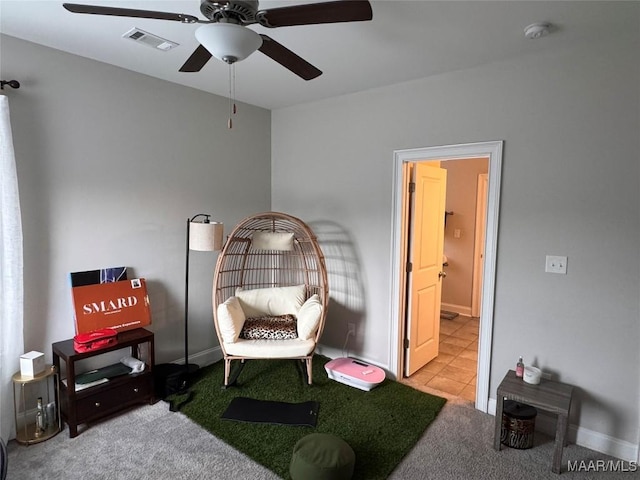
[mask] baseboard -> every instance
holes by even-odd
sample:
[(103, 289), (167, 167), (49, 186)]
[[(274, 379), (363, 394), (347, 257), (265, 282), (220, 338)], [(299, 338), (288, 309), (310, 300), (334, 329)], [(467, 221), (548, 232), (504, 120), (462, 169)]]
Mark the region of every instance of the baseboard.
[(361, 361), (369, 364), (374, 365), (384, 370), (387, 378), (395, 380), (395, 375), (391, 374), (387, 366), (378, 363), (359, 355), (355, 355), (348, 352), (344, 352), (340, 349), (324, 346), (319, 344), (316, 349), (316, 353), (332, 359), (343, 357), (347, 354), (346, 356), (355, 358)]
[[(203, 367), (210, 365), (222, 359), (223, 358), (222, 349), (218, 346), (198, 353), (189, 355), (189, 363), (193, 363)], [(344, 356), (344, 352), (340, 349), (318, 345), (315, 352), (331, 359), (342, 357)], [(356, 358), (364, 362), (372, 364), (384, 369), (389, 379), (391, 377), (386, 366), (377, 363), (361, 356), (355, 356), (351, 354), (347, 356)], [(184, 357), (183, 357), (170, 362), (179, 364), (184, 363)]]
[[(639, 450), (638, 445), (598, 432), (582, 427), (570, 424), (567, 432), (568, 442), (629, 462), (634, 462), (638, 460)], [(555, 436), (556, 421), (555, 416), (539, 412), (536, 418), (535, 429), (551, 436)], [(496, 399), (490, 398), (488, 404), (488, 412), (495, 417), (496, 407)]]
[[(193, 363), (203, 367), (210, 365), (221, 360), (223, 356), (221, 348), (219, 346), (197, 353), (193, 354), (189, 356), (189, 363)], [(342, 350), (335, 348), (318, 345), (315, 352), (331, 359), (342, 357), (345, 355)], [(394, 376), (390, 373), (386, 367), (361, 356), (348, 355), (362, 361), (379, 367), (385, 370), (386, 377), (395, 380)], [(184, 363), (184, 357), (171, 362), (180, 364)]]
[[(193, 354), (189, 354), (189, 362), (197, 365), (203, 367), (210, 365), (222, 359), (223, 355), (220, 347), (216, 345), (216, 347), (209, 349)], [(182, 357), (169, 363), (174, 363), (183, 364), (186, 358)]]
[(460, 315), (471, 317), (471, 307), (464, 306), (460, 305), (444, 303), (444, 301), (441, 305), (441, 310), (449, 311), (452, 312), (457, 313)]
[(343, 351), (337, 348), (329, 347), (319, 344), (316, 347), (316, 353), (327, 357), (333, 359), (345, 356)]

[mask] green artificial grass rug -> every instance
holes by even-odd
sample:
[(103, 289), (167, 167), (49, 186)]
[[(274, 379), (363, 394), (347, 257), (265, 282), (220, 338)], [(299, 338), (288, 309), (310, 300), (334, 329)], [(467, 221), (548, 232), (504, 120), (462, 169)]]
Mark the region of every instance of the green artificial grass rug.
[[(353, 479), (385, 479), (410, 450), (446, 403), (445, 399), (424, 393), (397, 382), (387, 379), (382, 384), (367, 392), (330, 380), (323, 367), (330, 359), (316, 354), (313, 363), (313, 385), (307, 385), (303, 371), (304, 363), (296, 360), (248, 360), (238, 379), (237, 386), (222, 389), (224, 368), (223, 360), (196, 372), (192, 387), (193, 399), (181, 408), (181, 412), (219, 438), (285, 479), (290, 478), (289, 467), (294, 446), (299, 439), (311, 433), (329, 433), (344, 439), (357, 454)], [(255, 399), (294, 403), (312, 401), (320, 402), (316, 428), (309, 427), (240, 422), (222, 419), (221, 415), (234, 397), (247, 397)], [(181, 396), (173, 396), (178, 404), (181, 400)]]

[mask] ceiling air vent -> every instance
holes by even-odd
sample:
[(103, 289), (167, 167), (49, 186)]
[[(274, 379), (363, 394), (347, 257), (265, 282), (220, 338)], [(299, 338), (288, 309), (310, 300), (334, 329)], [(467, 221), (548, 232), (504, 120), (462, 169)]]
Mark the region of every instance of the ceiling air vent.
[(168, 51), (179, 45), (178, 43), (168, 40), (162, 38), (137, 28), (134, 28), (124, 34), (122, 38), (127, 38), (156, 49), (163, 51)]

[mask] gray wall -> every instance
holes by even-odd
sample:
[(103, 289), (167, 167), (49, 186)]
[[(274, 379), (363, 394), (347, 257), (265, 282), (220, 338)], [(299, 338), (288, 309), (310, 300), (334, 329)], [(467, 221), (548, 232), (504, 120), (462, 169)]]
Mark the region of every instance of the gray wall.
[[(270, 111), (242, 104), (232, 130), (226, 128), (228, 101), (222, 98), (2, 35), (1, 50), (3, 77), (17, 78), (23, 85), (19, 90), (4, 90), (9, 95), (22, 210), (25, 264), (25, 351), (40, 350), (51, 360), (51, 343), (74, 336), (74, 326), (67, 272), (124, 264), (148, 281), (158, 362), (183, 358), (183, 321), (186, 218), (198, 213), (209, 213), (226, 224), (226, 232), (244, 216), (270, 208)], [(190, 352), (206, 352), (217, 345), (212, 319), (211, 290), (216, 254), (192, 251), (190, 283)]]
[[(447, 170), (446, 210), (454, 213), (447, 218), (444, 236), (444, 253), (448, 258), (448, 265), (444, 269), (447, 275), (442, 283), (442, 301), (444, 309), (468, 315), (471, 315), (474, 265), (474, 252), (476, 229), (476, 212), (478, 181), (478, 176), (482, 173), (488, 173), (488, 159), (467, 159), (441, 162), (441, 167)], [(456, 239), (455, 230), (460, 230), (460, 236)]]
[[(514, 367), (519, 355), (557, 374), (561, 380), (578, 386), (571, 422), (592, 440), (613, 444), (611, 449), (636, 457), (639, 431), (640, 358), (639, 259), (640, 232), (639, 109), (639, 65), (640, 29), (630, 32), (613, 32), (610, 39), (564, 51), (529, 56), (444, 75), (274, 111), (272, 115), (272, 205), (321, 226), (329, 222), (351, 241), (364, 303), (358, 312), (338, 306), (329, 312), (327, 342), (340, 349), (349, 315), (361, 322), (354, 354), (388, 367), (391, 263), (392, 163), (394, 150), (481, 141), (504, 140), (504, 146), (490, 386), (491, 398), (506, 371)], [(568, 275), (544, 274), (546, 254), (568, 255)]]

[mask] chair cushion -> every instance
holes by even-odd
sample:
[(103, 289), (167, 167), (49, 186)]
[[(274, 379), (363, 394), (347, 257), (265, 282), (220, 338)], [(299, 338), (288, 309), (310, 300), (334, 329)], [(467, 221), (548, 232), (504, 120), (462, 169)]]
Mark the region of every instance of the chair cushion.
[(296, 286), (278, 287), (254, 289), (246, 290), (240, 287), (236, 291), (236, 296), (239, 300), (243, 311), (246, 317), (257, 317), (265, 315), (275, 316), (289, 314), (296, 315), (305, 301), (305, 285), (298, 285)]
[(336, 436), (330, 434), (314, 433), (301, 438), (295, 445), (290, 466), (290, 475), (293, 480), (348, 480), (352, 477), (355, 465), (355, 453), (348, 443)]
[(304, 303), (298, 312), (297, 317), (297, 329), (298, 337), (306, 340), (312, 338), (316, 333), (322, 312), (322, 307), (318, 295), (314, 294)]
[(236, 341), (240, 334), (246, 318), (238, 298), (236, 297), (230, 297), (223, 303), (218, 305), (217, 311), (218, 323), (218, 327), (224, 343), (232, 343)]
[(313, 340), (291, 339), (287, 339), (275, 341), (271, 340), (248, 340), (239, 338), (233, 343), (223, 343), (224, 351), (229, 355), (251, 358), (289, 358), (306, 357), (315, 349), (316, 345)]
[(279, 316), (264, 316), (246, 319), (243, 326), (240, 334), (240, 338), (247, 339), (270, 339), (274, 340), (293, 339), (298, 338), (296, 327), (296, 319), (294, 315), (288, 314)]

